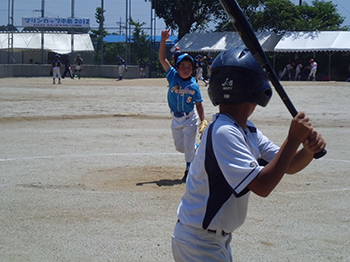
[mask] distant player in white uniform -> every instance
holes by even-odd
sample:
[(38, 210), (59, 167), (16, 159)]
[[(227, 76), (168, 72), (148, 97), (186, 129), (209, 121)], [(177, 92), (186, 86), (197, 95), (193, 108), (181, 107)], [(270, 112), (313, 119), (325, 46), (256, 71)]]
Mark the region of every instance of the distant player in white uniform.
[(318, 66), (316, 61), (313, 59), (312, 58), (309, 62), (311, 67), (310, 72), (308, 77), (308, 81), (310, 81), (311, 78), (313, 80), (311, 81), (316, 81), (317, 66)]
[(53, 60), (51, 68), (53, 76), (53, 84), (55, 84), (55, 80), (57, 76), (58, 80), (58, 84), (61, 84), (61, 66), (60, 55), (56, 54), (55, 57), (55, 59)]
[(293, 69), (295, 65), (295, 63), (293, 62), (291, 63), (286, 65), (284, 69), (279, 78), (280, 81), (285, 75), (288, 75), (288, 79), (289, 81), (292, 80), (292, 75)]
[(169, 30), (163, 30), (159, 50), (159, 60), (163, 67), (169, 84), (168, 94), (167, 98), (172, 117), (171, 129), (175, 147), (177, 151), (185, 154), (186, 167), (183, 179), (181, 180), (186, 181), (187, 173), (195, 155), (196, 145), (196, 136), (198, 125), (198, 116), (201, 121), (205, 120), (204, 109), (202, 103), (203, 99), (198, 84), (192, 76), (194, 65), (194, 60), (189, 54), (185, 53), (178, 57), (176, 63), (176, 69), (172, 66), (166, 57), (166, 41), (169, 37)]
[[(220, 112), (214, 116), (214, 121), (206, 129), (187, 177), (186, 191), (183, 196), (177, 212), (178, 218), (172, 238), (172, 250), (175, 261), (180, 262), (188, 261), (225, 262), (232, 262), (232, 256), (230, 244), (232, 237), (231, 233), (243, 224), (246, 217), (250, 191), (265, 198), (277, 185), (285, 173), (295, 173), (301, 170), (311, 162), (314, 154), (323, 150), (325, 146), (325, 142), (321, 135), (314, 130), (304, 112), (300, 112), (293, 120), (290, 127), (288, 136), (281, 149), (265, 136), (248, 119), (255, 109), (256, 105), (266, 106), (272, 95), (272, 91), (268, 78), (255, 59), (247, 49), (234, 48), (223, 52), (213, 62), (208, 94), (213, 104), (219, 106)], [(305, 145), (299, 151), (298, 148), (301, 144)]]

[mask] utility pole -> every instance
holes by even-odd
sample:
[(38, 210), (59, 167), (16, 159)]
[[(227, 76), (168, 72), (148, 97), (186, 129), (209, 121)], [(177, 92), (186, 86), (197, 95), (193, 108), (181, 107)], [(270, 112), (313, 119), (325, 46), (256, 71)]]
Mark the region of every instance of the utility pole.
[[(72, 28), (71, 31), (71, 56), (73, 60), (75, 58), (73, 58), (74, 56), (74, 28)], [(75, 0), (72, 0), (71, 3), (71, 18), (73, 19), (75, 15)]]
[[(41, 30), (41, 64), (42, 64), (46, 63), (44, 61), (44, 30), (43, 28), (39, 29)], [(44, 18), (45, 1), (46, 0), (42, 0), (41, 13), (41, 17)]]
[(13, 64), (13, 27), (14, 7), (14, 0), (11, 0), (11, 2), (10, 4), (10, 0), (8, 2), (8, 29), (10, 29), (10, 31), (8, 31), (8, 50), (9, 48), (8, 57), (8, 64)]
[(125, 51), (126, 49), (125, 57), (125, 61), (127, 61), (126, 58), (127, 60), (128, 48), (128, 0), (126, 0), (126, 12), (125, 25), (126, 23), (125, 30), (125, 37), (126, 35), (125, 44), (125, 48), (126, 46)]
[(122, 24), (124, 24), (124, 22), (122, 22), (122, 18), (120, 16), (120, 21), (115, 23), (118, 25), (119, 25), (119, 35), (123, 34), (122, 33)]
[(302, 0), (299, 0), (299, 4), (301, 7), (302, 3)]
[(132, 20), (131, 11), (131, 0), (129, 0), (129, 42), (128, 40), (129, 44), (128, 60), (128, 64), (132, 63), (131, 62), (131, 35), (132, 37), (131, 28), (131, 18)]
[(104, 50), (104, 38), (103, 40), (104, 36), (104, 0), (101, 0), (101, 6), (102, 12), (101, 12), (100, 29), (101, 45), (101, 60), (100, 64), (103, 65), (104, 61), (103, 62)]

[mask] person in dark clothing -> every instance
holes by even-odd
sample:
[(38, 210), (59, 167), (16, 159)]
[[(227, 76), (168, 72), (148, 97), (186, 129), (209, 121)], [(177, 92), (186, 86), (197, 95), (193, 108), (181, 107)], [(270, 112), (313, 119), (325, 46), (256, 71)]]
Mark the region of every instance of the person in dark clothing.
[(74, 79), (74, 77), (73, 73), (71, 69), (70, 59), (70, 55), (68, 54), (66, 58), (65, 69), (62, 76), (62, 78), (63, 80), (68, 72), (68, 74), (72, 79)]

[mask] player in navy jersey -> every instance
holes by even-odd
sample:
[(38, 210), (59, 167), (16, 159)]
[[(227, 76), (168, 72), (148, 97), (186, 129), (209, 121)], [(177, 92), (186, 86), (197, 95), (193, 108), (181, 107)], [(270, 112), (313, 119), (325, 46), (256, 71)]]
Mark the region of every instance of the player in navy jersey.
[(207, 68), (207, 78), (208, 76), (207, 82), (210, 78), (211, 72), (211, 67), (212, 63), (214, 60), (212, 53), (208, 53), (206, 60)]
[(147, 77), (145, 75), (145, 73), (147, 65), (143, 59), (141, 59), (139, 66), (140, 73), (140, 77), (143, 78)]
[(126, 69), (127, 71), (127, 66), (126, 62), (123, 58), (118, 55), (117, 56), (117, 61), (118, 69), (119, 79), (116, 81), (124, 79), (123, 78), (123, 74)]
[(68, 73), (68, 74), (72, 79), (74, 78), (73, 73), (71, 69), (70, 56), (70, 54), (67, 54), (66, 58), (65, 69), (62, 76), (62, 79), (64, 79), (67, 73)]
[(198, 82), (198, 80), (202, 80), (205, 84), (206, 87), (208, 84), (208, 82), (204, 79), (203, 74), (203, 63), (202, 59), (203, 59), (201, 55), (197, 55), (196, 60), (197, 58), (196, 63), (196, 73), (195, 77), (197, 84)]
[(53, 76), (53, 84), (55, 84), (55, 80), (57, 76), (58, 80), (58, 84), (61, 84), (61, 66), (60, 55), (56, 54), (55, 57), (55, 59), (53, 60), (51, 68)]

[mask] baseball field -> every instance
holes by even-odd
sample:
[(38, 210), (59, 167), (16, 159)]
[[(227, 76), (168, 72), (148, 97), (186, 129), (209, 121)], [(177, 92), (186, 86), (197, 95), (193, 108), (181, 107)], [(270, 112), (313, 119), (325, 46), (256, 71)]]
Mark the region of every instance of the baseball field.
[[(176, 210), (186, 186), (181, 180), (185, 167), (183, 155), (175, 151), (170, 128), (171, 119), (166, 99), (167, 79), (143, 79), (116, 81), (112, 79), (83, 78), (79, 80), (63, 79), (61, 85), (53, 85), (50, 77), (38, 78), (0, 78), (0, 260), (5, 262), (108, 261), (130, 262), (141, 261), (149, 262), (172, 261), (171, 244), (171, 235), (177, 219)], [(350, 83), (340, 82), (283, 82), (284, 87), (298, 110), (306, 111), (314, 126), (326, 138), (328, 154), (321, 159), (313, 161), (305, 170), (293, 176), (286, 176), (272, 194), (266, 198), (260, 198), (252, 193), (246, 223), (233, 234), (232, 249), (236, 262), (307, 262), (350, 261)], [(291, 117), (276, 93), (266, 108), (258, 107), (251, 119), (264, 134), (280, 145), (287, 135)], [(206, 117), (210, 121), (218, 109), (211, 104), (203, 83), (200, 83)]]

